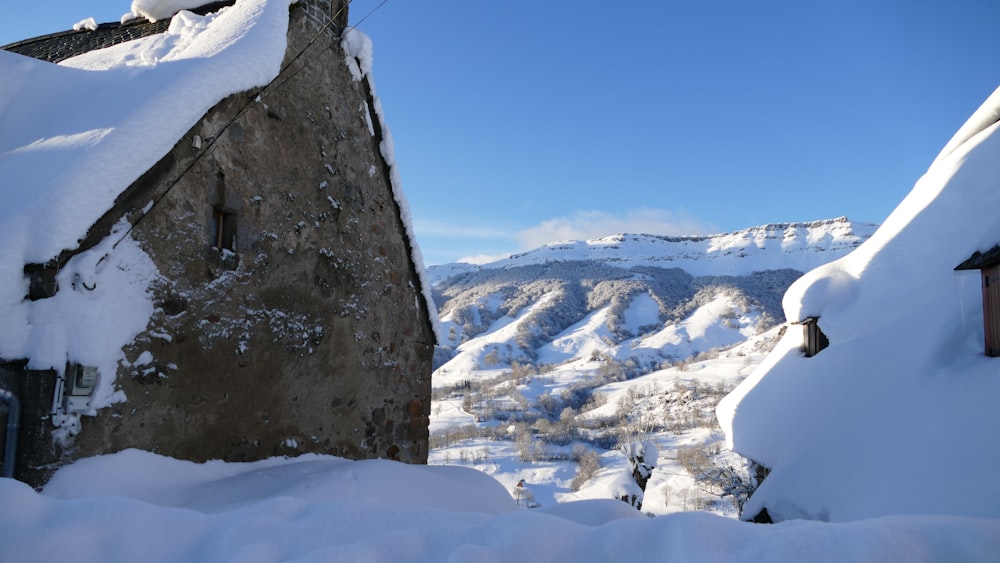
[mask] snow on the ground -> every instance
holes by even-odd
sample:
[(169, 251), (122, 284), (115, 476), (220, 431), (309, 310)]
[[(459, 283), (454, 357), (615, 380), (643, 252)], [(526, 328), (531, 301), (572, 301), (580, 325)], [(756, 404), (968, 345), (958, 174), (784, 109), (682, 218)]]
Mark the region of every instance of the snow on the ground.
[(461, 399), (443, 399), (434, 402), (430, 422), (429, 430), (432, 435), (437, 432), (442, 431), (448, 428), (454, 428), (469, 424), (474, 424), (476, 420), (475, 416), (463, 410)]
[(567, 328), (550, 342), (538, 349), (538, 362), (545, 363), (559, 364), (575, 358), (589, 358), (594, 351), (600, 352), (608, 348), (607, 342), (611, 341), (613, 335), (608, 327), (608, 320), (611, 309), (610, 305), (591, 312), (581, 320)]
[(760, 313), (754, 309), (746, 309), (726, 294), (720, 293), (711, 301), (699, 307), (679, 323), (664, 326), (654, 333), (626, 341), (615, 348), (615, 356), (622, 359), (631, 358), (654, 359), (658, 357), (687, 358), (710, 350), (728, 348), (746, 340), (756, 329)]
[(353, 462), (321, 455), (244, 464), (215, 462), (192, 464), (134, 450), (86, 460), (62, 469), (42, 494), (15, 480), (0, 479), (0, 542), (4, 561), (72, 561), (78, 563), (225, 561), (582, 561), (832, 561), (992, 561), (1000, 550), (1000, 521), (957, 517), (901, 516), (838, 524), (798, 521), (768, 526), (751, 524), (703, 513), (685, 513), (649, 519), (616, 500), (589, 500), (540, 509), (517, 509), (508, 492), (483, 474), (463, 468), (412, 466), (386, 461)]
[[(494, 353), (498, 363), (510, 365), (512, 351), (516, 351), (516, 347), (512, 345), (516, 338), (522, 322), (529, 318), (534, 311), (544, 308), (553, 295), (548, 295), (519, 312), (516, 318), (505, 316), (493, 322), (483, 335), (460, 345), (457, 349), (454, 357), (434, 374), (433, 383), (434, 387), (452, 385), (469, 378), (469, 374), (476, 371), (485, 372), (491, 366), (483, 365), (484, 356)], [(455, 324), (446, 319), (440, 326), (448, 329)]]
[[(532, 435), (531, 442), (547, 453), (540, 459), (522, 460), (515, 434), (517, 411), (508, 413), (512, 419), (478, 421), (473, 413), (462, 410), (463, 395), (459, 394), (435, 400), (431, 415), (431, 434), (446, 443), (434, 447), (430, 453), (430, 463), (462, 465), (475, 468), (492, 476), (510, 490), (521, 478), (526, 480), (537, 503), (543, 508), (575, 500), (617, 498), (621, 475), (629, 473), (627, 461), (621, 453), (575, 442), (561, 446), (545, 442), (544, 437)], [(686, 404), (685, 411), (695, 407), (689, 388), (694, 384), (716, 388), (730, 388), (748, 375), (765, 356), (755, 349), (761, 339), (772, 337), (781, 329), (775, 329), (723, 353), (717, 358), (656, 371), (630, 380), (604, 384), (592, 391), (604, 405), (579, 413), (576, 420), (585, 423), (616, 418), (620, 403), (628, 397), (635, 397), (634, 413), (661, 420), (666, 401), (674, 400)], [(722, 443), (722, 435), (705, 428), (694, 428), (676, 434), (666, 431), (653, 433), (652, 439), (659, 452), (657, 468), (650, 481), (643, 510), (647, 514), (660, 515), (703, 507), (711, 503), (714, 512), (735, 517), (735, 510), (727, 500), (720, 500), (702, 491), (689, 473), (678, 464), (675, 453), (678, 447)], [(558, 397), (571, 386), (591, 380), (604, 365), (602, 360), (579, 359), (555, 367), (550, 371), (529, 377), (515, 388), (530, 404), (537, 404), (542, 394)], [(585, 482), (579, 491), (573, 492), (571, 486), (579, 464), (572, 459), (573, 448), (581, 446), (596, 451), (601, 457), (601, 469), (595, 477)], [(505, 430), (504, 439), (463, 438), (464, 426)], [(464, 373), (471, 380), (495, 378), (510, 370)], [(700, 409), (706, 425), (713, 406)]]
[(883, 225), (869, 240), (848, 256), (806, 274), (790, 287), (783, 302), (786, 316), (793, 321), (816, 315), (831, 345), (811, 359), (799, 352), (803, 332), (794, 325), (758, 370), (719, 405), (718, 414), (733, 449), (773, 469), (747, 507), (748, 516), (766, 506), (773, 519), (806, 518), (834, 521), (848, 521), (894, 514), (948, 514), (1000, 518), (1000, 481), (995, 474), (1000, 461), (1000, 409), (995, 408), (1000, 392), (1000, 359), (985, 357), (982, 303), (978, 272), (957, 273), (952, 270), (976, 251), (986, 251), (1000, 242), (1000, 225), (995, 211), (1000, 205), (1000, 136), (995, 116), (1000, 114), (1000, 90), (968, 121)]
[(631, 300), (628, 307), (623, 314), (623, 322), (621, 328), (633, 334), (638, 334), (642, 328), (660, 324), (660, 318), (659, 305), (649, 293), (640, 293)]

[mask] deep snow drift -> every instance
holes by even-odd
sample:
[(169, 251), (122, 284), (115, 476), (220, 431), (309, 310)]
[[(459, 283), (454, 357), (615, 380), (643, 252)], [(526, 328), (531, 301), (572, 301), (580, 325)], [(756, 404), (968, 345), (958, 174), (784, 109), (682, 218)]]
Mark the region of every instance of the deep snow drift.
[(42, 495), (14, 480), (0, 478), (0, 543), (5, 561), (73, 561), (79, 563), (206, 561), (466, 561), (478, 563), (496, 561), (830, 561), (990, 561), (1000, 550), (1000, 522), (973, 518), (904, 516), (841, 524), (792, 522), (771, 526), (756, 525), (702, 513), (687, 513), (648, 519), (618, 500), (585, 501), (536, 510), (518, 510), (508, 492), (483, 474), (463, 468), (410, 466), (382, 460), (355, 462), (313, 454), (290, 460), (275, 459), (249, 464), (211, 462), (199, 465), (131, 450), (82, 461), (60, 470)]
[(773, 519), (806, 518), (834, 521), (846, 521), (892, 514), (950, 514), (1000, 518), (1000, 479), (996, 478), (1000, 447), (995, 435), (1000, 426), (1000, 360), (985, 356), (979, 272), (954, 273), (953, 268), (976, 251), (986, 251), (1000, 241), (1000, 224), (995, 213), (1000, 206), (1000, 137), (996, 120), (1000, 107), (999, 90), (972, 116), (883, 225), (868, 241), (844, 258), (808, 273), (790, 287), (783, 303), (788, 320), (817, 316), (831, 346), (810, 359), (800, 353), (801, 330), (790, 330), (772, 354), (717, 409), (733, 449), (773, 469), (745, 510), (751, 516), (765, 505)]

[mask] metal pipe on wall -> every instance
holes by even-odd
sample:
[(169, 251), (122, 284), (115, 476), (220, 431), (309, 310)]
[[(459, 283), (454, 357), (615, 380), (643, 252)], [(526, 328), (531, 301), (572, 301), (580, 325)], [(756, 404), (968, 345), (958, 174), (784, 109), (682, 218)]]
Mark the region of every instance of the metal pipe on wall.
[(9, 391), (4, 389), (0, 389), (0, 400), (6, 401), (8, 412), (5, 444), (2, 470), (0, 473), (0, 477), (12, 478), (14, 474), (17, 446), (17, 438), (19, 429), (20, 411), (20, 403), (16, 395)]

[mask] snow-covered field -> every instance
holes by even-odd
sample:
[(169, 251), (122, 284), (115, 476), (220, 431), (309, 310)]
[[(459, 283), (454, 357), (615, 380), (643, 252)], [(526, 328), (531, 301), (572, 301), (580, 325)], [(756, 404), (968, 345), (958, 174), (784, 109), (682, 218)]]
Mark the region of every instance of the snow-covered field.
[[(631, 421), (650, 425), (649, 441), (658, 450), (655, 469), (647, 485), (642, 511), (648, 515), (661, 515), (690, 510), (703, 510), (735, 518), (737, 511), (731, 500), (706, 489), (678, 457), (685, 447), (724, 461), (723, 436), (714, 419), (714, 409), (719, 399), (748, 375), (763, 360), (770, 345), (782, 330), (778, 327), (707, 360), (683, 363), (626, 380), (621, 377), (615, 361), (607, 357), (579, 358), (540, 373), (530, 368), (517, 373), (502, 369), (465, 372), (464, 377), (491, 382), (481, 396), (473, 389), (460, 386), (446, 395), (440, 387), (431, 414), (432, 451), (429, 463), (458, 465), (474, 468), (494, 477), (515, 495), (517, 483), (524, 479), (535, 505), (546, 507), (577, 500), (619, 498), (631, 485), (628, 459), (617, 448), (617, 435)], [(591, 476), (573, 485), (582, 464), (579, 458), (586, 450), (599, 457), (599, 469)], [(591, 398), (581, 406), (575, 392)]]
[(199, 465), (136, 451), (127, 451), (83, 461), (61, 470), (41, 495), (15, 480), (0, 480), (0, 558), (7, 563), (69, 561), (83, 563), (207, 561), (220, 562), (334, 561), (353, 562), (447, 561), (480, 563), (510, 561), (677, 561), (694, 562), (853, 561), (908, 562), (995, 561), (1000, 549), (1000, 523), (994, 520), (956, 517), (898, 516), (838, 524), (796, 521), (775, 525), (757, 525), (703, 513), (686, 513), (647, 519), (620, 501), (591, 500), (521, 511), (503, 488), (482, 473), (457, 467), (420, 467), (379, 460), (356, 462), (311, 455), (289, 460), (277, 459), (248, 464), (212, 462)]

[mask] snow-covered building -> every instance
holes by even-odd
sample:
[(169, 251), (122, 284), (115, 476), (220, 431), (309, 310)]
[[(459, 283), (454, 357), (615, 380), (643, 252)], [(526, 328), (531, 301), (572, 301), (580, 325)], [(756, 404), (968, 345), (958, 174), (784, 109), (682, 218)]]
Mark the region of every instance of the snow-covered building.
[(983, 353), (984, 317), (979, 276), (955, 269), (956, 263), (991, 268), (990, 262), (974, 263), (1000, 241), (1000, 132), (1000, 94), (997, 90), (959, 130), (906, 197), (873, 236), (847, 256), (809, 272), (790, 287), (782, 303), (788, 321), (818, 320), (829, 346), (813, 357), (806, 357), (802, 331), (789, 330), (771, 354), (716, 410), (731, 448), (770, 470), (744, 509), (744, 518), (768, 516), (774, 521), (802, 518), (840, 522), (898, 514), (940, 514), (1000, 518), (1000, 481), (995, 474), (1000, 458), (1000, 408), (1000, 363)]
[(418, 463), (426, 461), (435, 314), (379, 104), (370, 78), (372, 46), (364, 35), (348, 28), (345, 0), (137, 1), (118, 25), (82, 21), (79, 30), (19, 42), (0, 49), (0, 327), (0, 386), (14, 397), (0, 402), (0, 412), (21, 410), (15, 460), (2, 460), (20, 479), (41, 484), (56, 467), (77, 458), (139, 447), (183, 459), (247, 460), (312, 451), (354, 458), (383, 457)]

